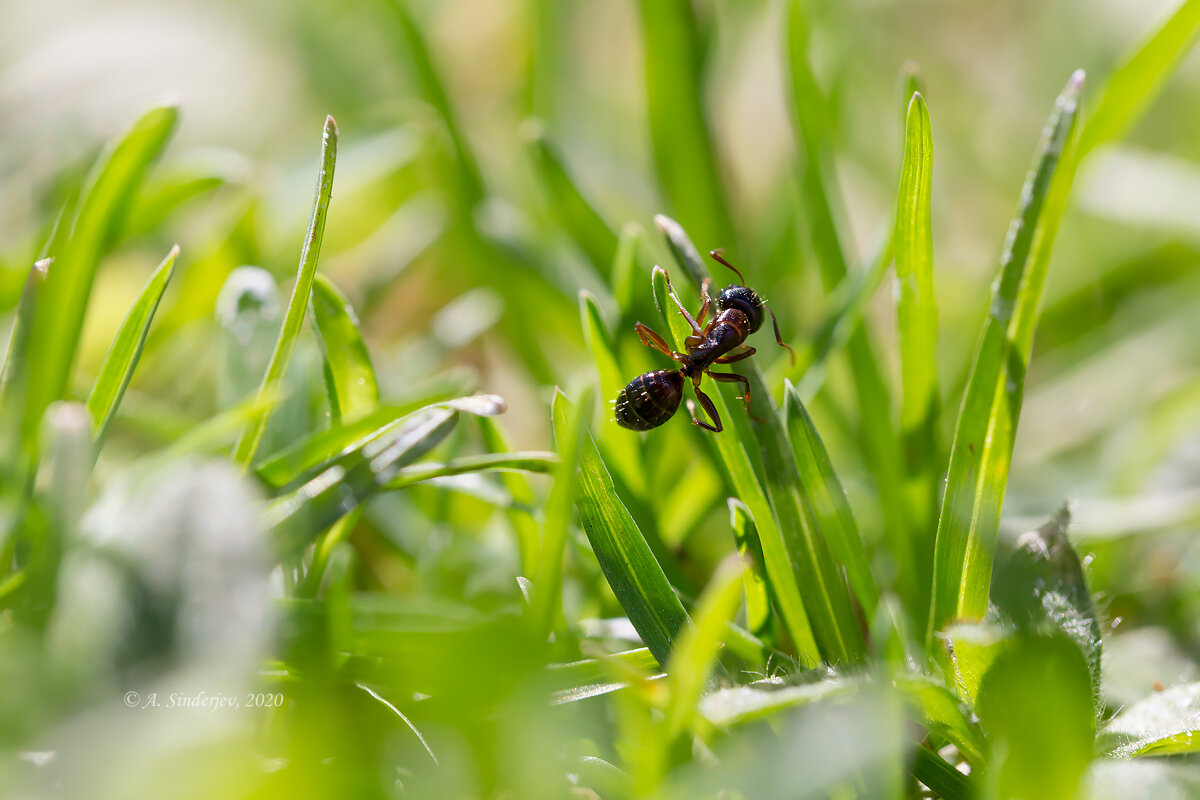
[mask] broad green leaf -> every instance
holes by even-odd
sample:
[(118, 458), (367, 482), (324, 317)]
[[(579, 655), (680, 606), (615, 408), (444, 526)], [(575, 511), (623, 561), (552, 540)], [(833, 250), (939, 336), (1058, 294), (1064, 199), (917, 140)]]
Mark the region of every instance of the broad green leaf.
[(1167, 79), (1193, 45), (1200, 30), (1200, 0), (1185, 0), (1165, 22), (1141, 43), (1109, 79), (1093, 113), (1087, 119), (1080, 136), (1077, 159), (1082, 159), (1096, 147), (1109, 141), (1121, 138), (1134, 125), (1158, 94)]
[[(666, 663), (677, 632), (687, 621), (687, 615), (637, 526), (617, 495), (611, 479), (590, 436), (584, 434), (580, 456), (579, 493), (577, 503), (582, 526), (608, 582), (633, 625), (660, 665)], [(560, 394), (556, 394), (553, 410), (554, 429), (559, 440), (564, 442), (567, 435), (569, 401)]]
[(1099, 618), (1086, 581), (1081, 563), (1067, 536), (1070, 515), (1065, 505), (1043, 525), (1022, 535), (1017, 541), (1017, 548), (1009, 558), (997, 564), (992, 599), (1000, 611), (1020, 629), (1039, 631), (1060, 631), (1076, 643), (1088, 661), (1097, 715), (1101, 711), (1100, 682), (1102, 640)]
[(584, 252), (597, 270), (602, 270), (612, 263), (618, 244), (617, 236), (579, 189), (569, 173), (558, 150), (548, 139), (541, 124), (533, 123), (526, 128), (536, 164), (540, 169), (541, 180), (547, 191), (552, 213), (569, 236)]
[[(756, 523), (764, 555), (764, 568), (785, 624), (796, 646), (801, 661), (807, 665), (815, 665), (820, 662), (820, 655), (800, 593), (798, 582), (779, 525), (759, 477), (763, 469), (761, 459), (751, 433), (745, 430), (748, 424), (743, 410), (739, 416), (732, 416), (723, 394), (719, 391), (709, 394), (721, 418), (737, 431), (737, 436), (722, 435), (717, 438), (716, 444), (730, 481), (739, 497), (751, 511)], [(668, 339), (679, 345), (691, 332), (676, 311), (669, 297), (666, 273), (657, 267), (652, 274), (652, 292), (662, 317), (669, 330)]]
[(426, 409), (404, 420), (403, 424), (342, 453), (324, 471), (292, 493), (273, 502), (266, 513), (275, 549), (284, 554), (296, 552), (312, 542), (339, 519), (388, 486), (395, 478), (400, 469), (414, 462), (444, 439), (455, 426), (460, 413), (452, 409), (435, 407)]
[(734, 557), (721, 562), (693, 609), (694, 625), (686, 628), (680, 635), (666, 667), (670, 697), (665, 714), (666, 742), (672, 742), (689, 728), (697, 710), (697, 706), (726, 633), (727, 625), (739, 607), (744, 566)]
[[(751, 396), (759, 398), (761, 421), (752, 421), (743, 406), (730, 408), (730, 399), (737, 390), (709, 386), (708, 393), (722, 419), (733, 430), (717, 435), (717, 445), (740, 497), (751, 509), (759, 530), (767, 571), (778, 598), (790, 589), (787, 578), (778, 577), (789, 571), (802, 599), (803, 608), (823, 658), (832, 662), (858, 661), (865, 653), (865, 642), (852, 609), (849, 592), (831, 557), (828, 544), (821, 536), (810, 504), (801, 486), (795, 458), (787, 445), (787, 435), (762, 374), (752, 359), (739, 363), (737, 371), (749, 379)], [(683, 230), (660, 217), (656, 219), (676, 254), (685, 254), (688, 274), (704, 279), (708, 268), (694, 255), (697, 251)], [(683, 350), (683, 330), (673, 323), (679, 315), (674, 301), (669, 304), (661, 270), (656, 271), (652, 289), (678, 349)], [(761, 484), (743, 489), (736, 473), (745, 473), (748, 452), (761, 456)], [(755, 507), (764, 488), (778, 527), (773, 529), (764, 524), (768, 516)], [(794, 634), (794, 621), (783, 614)], [(802, 646), (798, 644), (802, 660), (808, 658)]]
[[(331, 196), (337, 150), (338, 128), (330, 115), (325, 122), (323, 133), (321, 167), (318, 176), (312, 215), (302, 247), (297, 277), (275, 348), (258, 391), (259, 395), (273, 391), (280, 385), (299, 336), (308, 304), (315, 274)], [(268, 421), (269, 413), (253, 421), (244, 428), (235, 446), (233, 454), (234, 461), (247, 468), (254, 458)]]
[(101, 260), (119, 234), (131, 201), (142, 181), (149, 166), (163, 152), (179, 114), (174, 105), (152, 109), (137, 120), (129, 130), (115, 141), (97, 163), (89, 178), (72, 225), (65, 219), (61, 220), (49, 254), (54, 260), (41, 291), (41, 297), (30, 333), (30, 359), (39, 366), (32, 375), (24, 417), (24, 436), (27, 444), (31, 442), (44, 409), (66, 392), (96, 272)]
[(1075, 642), (1058, 634), (1052, 637), (1019, 636), (992, 664), (982, 679), (975, 708), (992, 750), (989, 782), (996, 786), (996, 797), (1029, 800), (1066, 800), (1077, 796), (1093, 755), (1095, 724), (1088, 667)]
[(360, 331), (357, 317), (351, 304), (332, 282), (323, 276), (316, 274), (312, 287), (312, 306), (313, 318), (324, 360), (331, 415), (335, 424), (342, 420), (353, 421), (375, 410), (379, 402), (379, 391), (374, 369)]
[(1007, 645), (1006, 631), (997, 625), (984, 623), (958, 623), (950, 626), (937, 634), (944, 644), (948, 655), (950, 668), (948, 678), (953, 680), (956, 693), (972, 706), (977, 700), (980, 684), (988, 669)]
[(706, 96), (703, 80), (703, 43), (693, 7), (689, 0), (639, 0), (650, 133), (656, 170), (666, 199), (675, 217), (715, 246), (732, 243), (734, 231), (725, 202), (725, 194), (703, 100)]
[[(912, 96), (907, 115), (905, 152), (898, 191), (895, 234), (896, 296), (903, 389), (900, 426), (909, 485), (909, 498), (914, 505), (918, 531), (929, 530), (938, 491), (935, 460), (937, 456), (935, 436), (939, 405), (937, 373), (937, 315), (933, 279), (933, 244), (931, 222), (933, 151), (931, 123), (924, 99), (919, 93)], [(924, 554), (932, 550), (932, 541), (919, 545), (918, 553)]]
[[(1075, 73), (1061, 93), (1042, 136), (1002, 253), (989, 316), (985, 322), (955, 430), (946, 485), (937, 530), (932, 609), (927, 637), (957, 618), (982, 620), (986, 612), (996, 539), (1021, 398), (1025, 371), (1040, 294), (1057, 219), (1052, 218), (1065, 200), (1070, 175), (1058, 184), (1057, 199), (1052, 197), (1056, 168), (1073, 140), (1083, 74)], [(1043, 209), (1050, 215), (1043, 221)]]
[(810, 507), (815, 526), (846, 573), (850, 585), (862, 605), (864, 616), (873, 617), (879, 598), (879, 591), (868, 565), (865, 547), (845, 495), (845, 491), (833, 468), (830, 457), (814, 424), (793, 386), (785, 382), (785, 405), (788, 436), (797, 468), (802, 492)]
[(152, 320), (173, 273), (175, 261), (179, 254), (179, 248), (177, 244), (156, 269), (121, 326), (99, 371), (85, 405), (92, 421), (94, 446), (98, 448), (102, 443), (107, 429), (115, 414), (139, 360)]
[(1190, 683), (1171, 687), (1138, 701), (1123, 709), (1103, 727), (1098, 738), (1098, 748), (1111, 757), (1124, 758), (1143, 755), (1162, 756), (1200, 752), (1200, 683)]
[[(534, 580), (532, 608), (534, 624), (540, 636), (548, 637), (552, 632), (558, 616), (561, 612), (562, 590), (563, 554), (568, 535), (579, 484), (580, 460), (588, 425), (593, 409), (594, 395), (589, 384), (578, 396), (577, 403), (569, 407), (562, 423), (554, 416), (555, 443), (560, 462), (555, 472), (554, 483), (546, 503), (540, 548)], [(556, 391), (551, 410), (567, 403), (561, 391)]]

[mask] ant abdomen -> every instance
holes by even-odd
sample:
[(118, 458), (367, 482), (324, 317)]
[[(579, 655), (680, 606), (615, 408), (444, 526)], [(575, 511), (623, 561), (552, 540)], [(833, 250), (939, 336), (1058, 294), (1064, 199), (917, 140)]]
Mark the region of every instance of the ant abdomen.
[(659, 370), (640, 375), (629, 382), (616, 398), (614, 409), (615, 419), (623, 427), (637, 431), (649, 430), (664, 423), (674, 415), (681, 403), (684, 377), (680, 370)]

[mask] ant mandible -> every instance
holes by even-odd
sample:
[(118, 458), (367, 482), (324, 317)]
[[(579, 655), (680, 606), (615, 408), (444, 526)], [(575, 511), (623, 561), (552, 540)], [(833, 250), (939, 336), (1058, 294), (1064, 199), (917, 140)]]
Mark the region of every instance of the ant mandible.
[[(693, 424), (714, 432), (723, 431), (722, 422), (711, 400), (700, 388), (702, 376), (707, 375), (716, 381), (741, 383), (747, 412), (752, 418), (759, 419), (750, 410), (750, 379), (740, 374), (709, 371), (712, 364), (728, 364), (743, 360), (756, 353), (756, 348), (748, 346), (735, 354), (729, 354), (761, 327), (764, 320), (764, 310), (770, 311), (777, 343), (790, 351), (794, 362), (794, 351), (782, 341), (774, 313), (765, 307), (765, 301), (746, 285), (742, 274), (724, 258), (722, 250), (712, 250), (710, 256), (734, 272), (742, 283), (728, 285), (714, 301), (709, 294), (710, 278), (705, 279), (701, 287), (702, 304), (695, 318), (681, 304), (667, 278), (668, 294), (694, 332), (684, 340), (685, 354), (671, 349), (663, 338), (641, 322), (635, 324), (642, 344), (652, 347), (682, 364), (680, 369), (648, 372), (633, 379), (617, 396), (614, 407), (616, 422), (627, 429), (642, 431), (659, 426), (672, 417), (680, 405), (685, 379), (690, 379), (697, 399), (711, 420), (711, 424), (698, 418), (693, 407), (689, 406)], [(715, 302), (716, 314), (706, 327), (702, 327), (710, 308)]]

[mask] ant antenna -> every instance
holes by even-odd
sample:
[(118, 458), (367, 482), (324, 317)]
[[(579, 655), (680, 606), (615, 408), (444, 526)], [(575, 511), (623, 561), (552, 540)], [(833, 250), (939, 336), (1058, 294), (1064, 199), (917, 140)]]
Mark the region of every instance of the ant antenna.
[(731, 265), (724, 257), (724, 249), (716, 249), (711, 251), (710, 252), (710, 256), (715, 260), (722, 264), (737, 274), (741, 285), (745, 285), (745, 281), (740, 271)]

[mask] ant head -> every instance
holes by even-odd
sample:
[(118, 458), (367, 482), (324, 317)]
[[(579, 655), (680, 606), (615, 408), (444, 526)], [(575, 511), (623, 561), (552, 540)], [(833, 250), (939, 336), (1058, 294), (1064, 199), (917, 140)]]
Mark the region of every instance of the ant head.
[(741, 310), (749, 320), (752, 333), (757, 331), (762, 325), (764, 320), (764, 303), (755, 291), (745, 286), (737, 285), (731, 285), (723, 289), (716, 301), (718, 309), (722, 311), (734, 308)]

